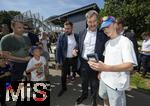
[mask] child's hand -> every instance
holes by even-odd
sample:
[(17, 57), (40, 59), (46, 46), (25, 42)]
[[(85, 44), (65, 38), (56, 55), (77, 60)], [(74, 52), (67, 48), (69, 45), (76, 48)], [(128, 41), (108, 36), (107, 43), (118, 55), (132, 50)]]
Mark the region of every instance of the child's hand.
[(32, 68), (34, 69), (38, 69), (40, 67), (36, 65)]

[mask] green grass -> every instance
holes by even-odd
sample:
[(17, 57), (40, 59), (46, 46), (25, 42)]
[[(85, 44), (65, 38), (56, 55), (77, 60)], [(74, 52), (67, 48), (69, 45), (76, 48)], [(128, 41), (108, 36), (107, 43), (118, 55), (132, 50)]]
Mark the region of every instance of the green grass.
[(142, 78), (141, 75), (142, 74), (137, 73), (133, 73), (135, 74), (131, 75), (131, 87), (135, 88), (141, 91), (143, 91), (147, 93), (150, 93), (150, 75), (146, 75), (146, 78)]

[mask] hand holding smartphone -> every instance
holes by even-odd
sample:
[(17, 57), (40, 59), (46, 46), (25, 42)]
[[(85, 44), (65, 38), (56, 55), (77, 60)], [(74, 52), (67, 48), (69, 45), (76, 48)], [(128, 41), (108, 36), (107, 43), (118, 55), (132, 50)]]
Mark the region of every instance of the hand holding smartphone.
[(89, 61), (94, 61), (99, 62), (98, 55), (95, 53), (91, 53), (93, 54), (88, 54), (87, 57)]

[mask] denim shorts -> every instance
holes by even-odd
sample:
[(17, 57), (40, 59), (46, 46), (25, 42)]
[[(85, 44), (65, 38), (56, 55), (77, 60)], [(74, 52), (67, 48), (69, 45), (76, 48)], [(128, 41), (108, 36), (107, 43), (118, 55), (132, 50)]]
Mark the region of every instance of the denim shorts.
[(107, 85), (101, 80), (100, 79), (99, 92), (99, 96), (104, 99), (108, 99), (109, 101), (110, 106), (126, 106), (126, 102), (125, 91), (121, 91), (113, 89)]

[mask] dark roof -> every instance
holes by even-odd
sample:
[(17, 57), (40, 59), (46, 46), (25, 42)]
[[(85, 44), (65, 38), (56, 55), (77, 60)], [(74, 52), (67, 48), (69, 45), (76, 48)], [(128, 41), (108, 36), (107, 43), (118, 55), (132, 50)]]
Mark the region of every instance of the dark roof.
[(84, 11), (88, 10), (93, 9), (97, 11), (99, 11), (100, 10), (96, 3), (92, 3), (92, 4), (86, 6), (73, 10), (66, 13), (60, 14), (62, 15), (54, 16), (50, 17), (45, 20), (48, 21), (50, 22), (58, 19), (59, 19), (70, 16), (71, 15)]
[(55, 16), (51, 16), (45, 20), (50, 20), (55, 18), (59, 16), (57, 15), (53, 15)]

